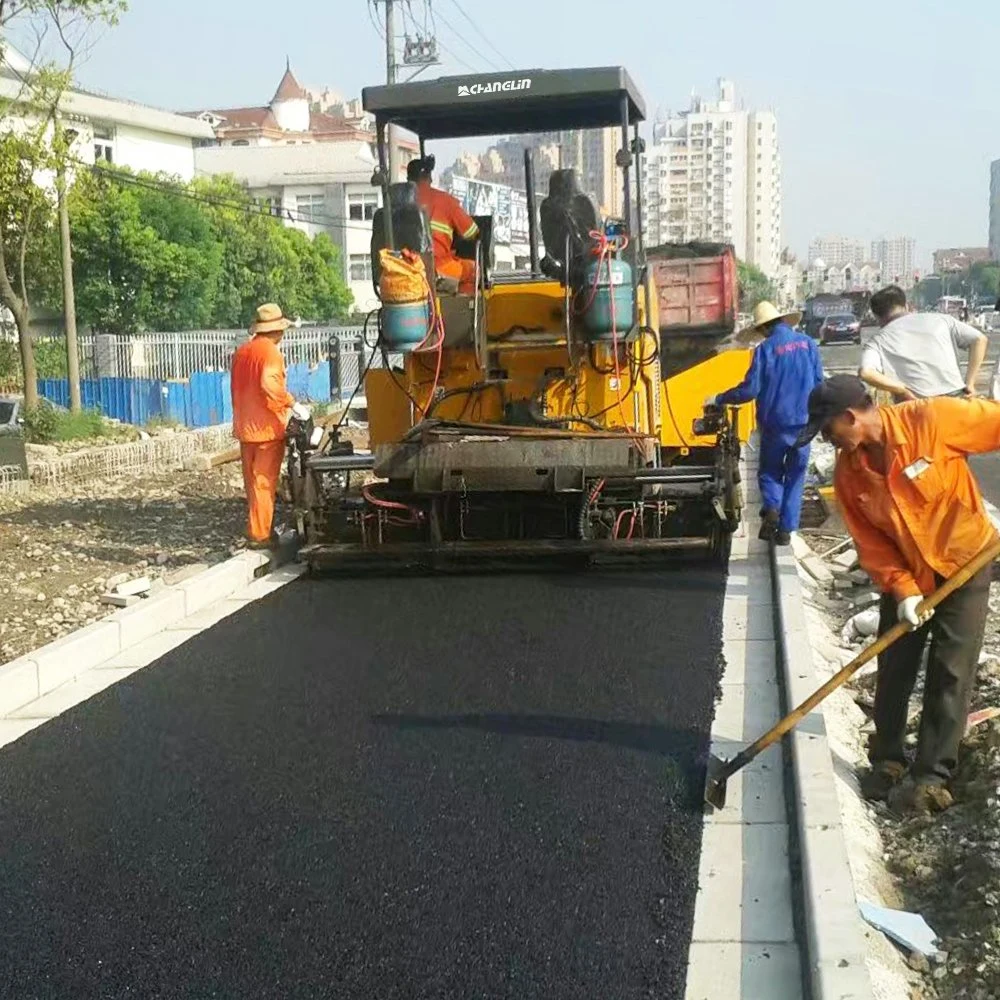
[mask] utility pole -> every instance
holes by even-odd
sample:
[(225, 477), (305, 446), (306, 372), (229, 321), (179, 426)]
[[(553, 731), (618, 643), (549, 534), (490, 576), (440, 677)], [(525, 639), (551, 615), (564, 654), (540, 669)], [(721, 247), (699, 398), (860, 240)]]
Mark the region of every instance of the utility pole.
[(67, 199), (68, 191), (66, 163), (75, 132), (63, 128), (61, 121), (57, 118), (55, 124), (56, 184), (60, 233), (61, 265), (63, 289), (64, 320), (67, 354), (67, 371), (70, 411), (77, 414), (82, 408), (74, 284), (73, 279), (71, 238)]
[[(395, 15), (394, 0), (383, 0), (385, 7), (386, 74), (387, 84), (396, 84), (397, 72), (395, 37)], [(390, 124), (387, 130), (387, 140), (389, 148), (389, 161), (390, 183), (398, 182), (399, 155), (397, 145), (396, 128)]]

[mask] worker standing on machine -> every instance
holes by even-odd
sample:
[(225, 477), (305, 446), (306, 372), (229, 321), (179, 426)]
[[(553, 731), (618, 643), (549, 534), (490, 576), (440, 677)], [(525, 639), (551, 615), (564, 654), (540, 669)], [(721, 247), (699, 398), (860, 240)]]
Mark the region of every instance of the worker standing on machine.
[[(988, 612), (992, 565), (988, 565), (939, 604), (930, 615), (917, 612), (922, 600), (998, 538), (966, 456), (1000, 450), (1000, 404), (988, 400), (940, 397), (879, 407), (863, 382), (853, 375), (836, 375), (813, 391), (809, 404), (810, 421), (801, 441), (820, 433), (839, 449), (833, 483), (840, 511), (853, 538), (861, 564), (881, 592), (880, 635), (902, 621), (914, 628), (879, 655), (874, 706), (875, 731), (869, 745), (870, 770), (860, 782), (867, 799), (884, 800), (898, 813), (928, 813), (946, 809), (953, 801), (948, 787), (965, 729)], [(905, 747), (909, 702), (929, 637), (930, 644), (916, 757), (907, 781)]]
[(478, 225), (453, 196), (430, 185), (435, 162), (433, 154), (411, 160), (407, 166), (407, 179), (416, 185), (418, 204), (427, 212), (430, 222), (435, 270), (438, 276), (450, 278), (459, 282), (459, 293), (475, 294), (475, 261), (457, 257), (452, 246), (456, 237), (468, 240), (480, 235)]
[(302, 419), (308, 419), (308, 410), (287, 391), (285, 363), (278, 346), (291, 322), (284, 317), (279, 306), (270, 303), (259, 306), (250, 330), (251, 338), (235, 351), (231, 368), (231, 390), (233, 410), (233, 435), (240, 443), (244, 484), (248, 505), (247, 541), (250, 548), (268, 548), (271, 542), (275, 501), (285, 448), (286, 427), (293, 412)]
[(798, 312), (780, 313), (772, 303), (764, 301), (754, 309), (753, 324), (739, 335), (744, 337), (752, 332), (763, 333), (766, 339), (754, 349), (750, 367), (741, 385), (706, 400), (706, 406), (739, 405), (756, 399), (756, 413), (760, 436), (758, 479), (762, 500), (760, 539), (789, 545), (791, 532), (798, 529), (809, 454), (809, 444), (799, 445), (798, 438), (808, 419), (808, 402), (811, 391), (823, 380), (822, 364), (818, 349), (813, 339), (795, 329), (802, 315)]

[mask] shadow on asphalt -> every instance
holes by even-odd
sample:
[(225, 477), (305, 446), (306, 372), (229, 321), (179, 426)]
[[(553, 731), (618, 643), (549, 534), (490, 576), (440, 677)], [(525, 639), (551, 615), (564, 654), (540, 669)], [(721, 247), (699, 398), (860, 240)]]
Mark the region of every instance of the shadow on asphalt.
[(675, 792), (683, 791), (683, 801), (700, 808), (704, 790), (704, 768), (706, 761), (706, 734), (688, 730), (679, 730), (657, 725), (561, 716), (495, 713), (470, 713), (438, 716), (426, 716), (403, 714), (378, 714), (370, 717), (371, 724), (399, 730), (468, 729), (499, 735), (598, 743), (659, 755), (667, 759), (671, 766), (671, 783)]

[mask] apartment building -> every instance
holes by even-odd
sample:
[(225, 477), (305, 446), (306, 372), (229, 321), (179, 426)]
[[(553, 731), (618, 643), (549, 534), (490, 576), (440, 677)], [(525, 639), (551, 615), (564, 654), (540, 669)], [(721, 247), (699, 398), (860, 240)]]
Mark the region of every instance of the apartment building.
[(909, 237), (902, 236), (890, 238), (880, 238), (872, 242), (870, 259), (880, 266), (883, 282), (897, 284), (906, 289), (912, 288), (915, 282), (916, 262), (915, 240)]

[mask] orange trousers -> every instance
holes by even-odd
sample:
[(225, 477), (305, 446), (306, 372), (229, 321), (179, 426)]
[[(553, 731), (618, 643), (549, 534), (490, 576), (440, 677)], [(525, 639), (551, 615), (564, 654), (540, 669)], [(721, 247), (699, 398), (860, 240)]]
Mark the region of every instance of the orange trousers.
[(285, 450), (285, 441), (276, 440), (261, 442), (242, 442), (240, 446), (244, 484), (248, 505), (248, 520), (247, 535), (250, 540), (256, 542), (268, 542), (272, 530), (275, 502)]
[(459, 280), (459, 293), (470, 295), (475, 294), (475, 261), (455, 256), (435, 258), (434, 264), (437, 274)]

